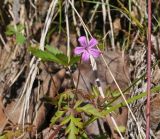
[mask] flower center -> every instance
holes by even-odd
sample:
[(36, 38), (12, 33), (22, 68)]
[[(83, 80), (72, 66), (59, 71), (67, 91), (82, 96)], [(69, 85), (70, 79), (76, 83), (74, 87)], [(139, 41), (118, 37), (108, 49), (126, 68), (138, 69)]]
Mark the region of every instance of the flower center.
[(86, 46), (85, 49), (88, 53), (88, 46)]

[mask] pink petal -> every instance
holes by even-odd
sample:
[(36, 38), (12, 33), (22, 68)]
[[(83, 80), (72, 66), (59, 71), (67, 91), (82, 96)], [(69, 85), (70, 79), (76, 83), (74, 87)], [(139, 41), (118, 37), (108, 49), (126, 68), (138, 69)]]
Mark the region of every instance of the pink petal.
[(86, 51), (82, 54), (82, 60), (84, 61), (88, 61), (90, 57), (89, 53)]
[(79, 55), (85, 51), (84, 47), (76, 47), (74, 50), (74, 54)]
[(87, 40), (85, 36), (81, 36), (81, 38), (80, 36), (78, 40), (80, 44), (82, 47), (87, 47), (88, 45)]
[(89, 54), (90, 54), (94, 57), (96, 58), (100, 56), (99, 55), (102, 53), (97, 49), (95, 48), (90, 48), (89, 50), (88, 48)]
[(88, 46), (90, 47), (88, 48), (91, 48), (97, 45), (98, 43), (98, 41), (94, 38), (92, 38), (89, 42)]

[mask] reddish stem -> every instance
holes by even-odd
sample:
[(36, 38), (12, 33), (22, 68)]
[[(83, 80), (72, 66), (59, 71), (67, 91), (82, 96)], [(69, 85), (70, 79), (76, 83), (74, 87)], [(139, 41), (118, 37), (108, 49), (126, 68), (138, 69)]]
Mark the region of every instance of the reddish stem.
[(49, 137), (49, 139), (55, 139), (55, 137), (58, 133), (62, 127), (62, 125), (59, 125)]
[(148, 47), (147, 62), (147, 101), (146, 116), (146, 139), (149, 139), (150, 135), (150, 96), (151, 80), (151, 17), (152, 19), (151, 14), (151, 0), (148, 0)]

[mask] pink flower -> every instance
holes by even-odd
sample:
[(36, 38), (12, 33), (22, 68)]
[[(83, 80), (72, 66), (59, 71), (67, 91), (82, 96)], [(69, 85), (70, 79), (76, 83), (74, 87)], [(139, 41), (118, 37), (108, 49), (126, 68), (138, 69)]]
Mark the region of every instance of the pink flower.
[(74, 54), (77, 55), (82, 55), (82, 60), (84, 61), (88, 61), (90, 57), (91, 54), (94, 58), (96, 58), (102, 53), (95, 47), (98, 43), (97, 40), (95, 38), (91, 38), (91, 39), (88, 43), (86, 37), (84, 36), (80, 36), (78, 40), (80, 44), (80, 46), (77, 46), (74, 50)]

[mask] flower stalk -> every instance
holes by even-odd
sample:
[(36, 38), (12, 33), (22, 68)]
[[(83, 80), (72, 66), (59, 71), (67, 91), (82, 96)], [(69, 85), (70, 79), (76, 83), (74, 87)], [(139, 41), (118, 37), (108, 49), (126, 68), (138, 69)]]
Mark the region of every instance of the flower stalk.
[(148, 0), (148, 46), (147, 50), (148, 48), (147, 59), (147, 103), (146, 108), (147, 106), (146, 111), (146, 139), (149, 139), (150, 137), (150, 95), (151, 91), (150, 93), (151, 83), (151, 0)]

